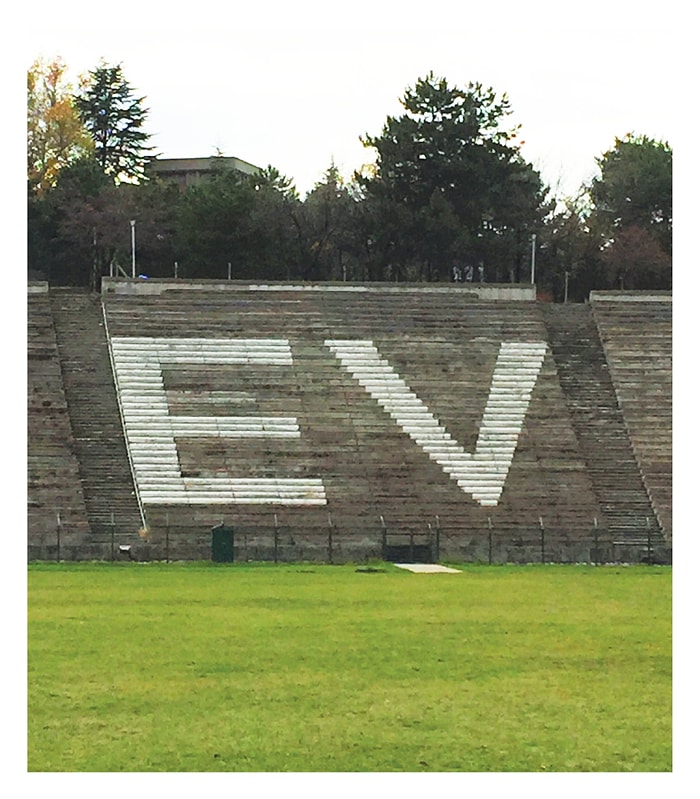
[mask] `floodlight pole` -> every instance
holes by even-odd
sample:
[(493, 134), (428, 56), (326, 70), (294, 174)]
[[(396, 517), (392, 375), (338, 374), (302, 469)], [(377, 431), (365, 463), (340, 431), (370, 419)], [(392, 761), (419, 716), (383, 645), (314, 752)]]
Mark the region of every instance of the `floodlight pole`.
[(130, 220), (131, 232), (131, 239), (132, 261), (132, 278), (135, 279), (136, 275), (136, 265), (135, 242), (135, 228), (136, 220)]

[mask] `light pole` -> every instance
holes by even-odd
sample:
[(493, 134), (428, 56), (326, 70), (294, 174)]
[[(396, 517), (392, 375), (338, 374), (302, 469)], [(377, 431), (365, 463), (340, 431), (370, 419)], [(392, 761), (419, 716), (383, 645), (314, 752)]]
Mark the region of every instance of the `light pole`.
[(136, 220), (130, 220), (131, 232), (131, 239), (132, 261), (132, 278), (135, 279), (136, 275), (136, 263), (135, 240), (135, 228)]
[(531, 239), (532, 239), (531, 260), (531, 283), (534, 284), (535, 282), (535, 261), (536, 239), (536, 235), (537, 234), (533, 233)]

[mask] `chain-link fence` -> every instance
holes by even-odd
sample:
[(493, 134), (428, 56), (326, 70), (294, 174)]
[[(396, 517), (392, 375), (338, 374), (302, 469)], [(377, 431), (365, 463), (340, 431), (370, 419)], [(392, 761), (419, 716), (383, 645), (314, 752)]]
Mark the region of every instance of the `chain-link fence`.
[(268, 527), (220, 523), (219, 527), (201, 526), (196, 528), (165, 524), (155, 529), (125, 534), (114, 522), (93, 526), (90, 535), (77, 534), (65, 526), (57, 515), (56, 529), (30, 540), (28, 551), (29, 561), (67, 561), (90, 560), (115, 561), (166, 561), (222, 560), (215, 552), (216, 529), (230, 530), (231, 541), (224, 559), (233, 562), (272, 562), (277, 563), (310, 562), (334, 564), (382, 560), (393, 562), (442, 562), (495, 564), (564, 563), (634, 563), (671, 564), (671, 547), (647, 524), (646, 530), (627, 531), (624, 535), (598, 526), (596, 520), (587, 528), (560, 530), (548, 526), (542, 519), (527, 528), (501, 529), (489, 519), (483, 529), (458, 530), (445, 527), (437, 516), (423, 526), (407, 530), (391, 527), (380, 515), (375, 526), (335, 526), (330, 518), (326, 528), (304, 529), (278, 524), (275, 516)]

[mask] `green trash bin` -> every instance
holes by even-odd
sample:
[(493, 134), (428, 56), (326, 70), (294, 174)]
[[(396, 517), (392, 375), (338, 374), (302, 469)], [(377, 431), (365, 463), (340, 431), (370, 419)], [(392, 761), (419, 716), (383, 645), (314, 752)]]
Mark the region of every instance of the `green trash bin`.
[(212, 542), (211, 546), (212, 552), (212, 561), (222, 563), (233, 562), (234, 558), (234, 529), (222, 524), (212, 529)]

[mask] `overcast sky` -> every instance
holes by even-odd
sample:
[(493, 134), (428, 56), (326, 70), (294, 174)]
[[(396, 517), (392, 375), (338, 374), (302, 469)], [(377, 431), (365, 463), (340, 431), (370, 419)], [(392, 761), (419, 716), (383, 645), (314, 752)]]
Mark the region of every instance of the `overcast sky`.
[(83, 0), (58, 7), (51, 17), (42, 16), (33, 3), (26, 13), (26, 67), (37, 56), (61, 56), (74, 74), (92, 69), (104, 57), (110, 64), (121, 63), (126, 77), (150, 110), (146, 128), (162, 157), (204, 157), (220, 152), (263, 166), (271, 164), (293, 180), (302, 194), (313, 187), (333, 159), (345, 177), (373, 158), (373, 151), (362, 147), (359, 136), (379, 134), (387, 116), (401, 113), (399, 99), (406, 88), (431, 71), (460, 87), (478, 81), (510, 96), (513, 123), (522, 125), (523, 154), (559, 194), (572, 194), (596, 172), (595, 159), (614, 145), (615, 137), (634, 132), (669, 141), (673, 148), (678, 119), (670, 78), (678, 60), (683, 23), (673, 13), (674, 3), (587, 1), (572, 11), (568, 3), (538, 1), (527, 3), (421, 3), (358, 0), (340, 5), (312, 0), (237, 4), (200, 3), (151, 7), (129, 0), (101, 12)]

